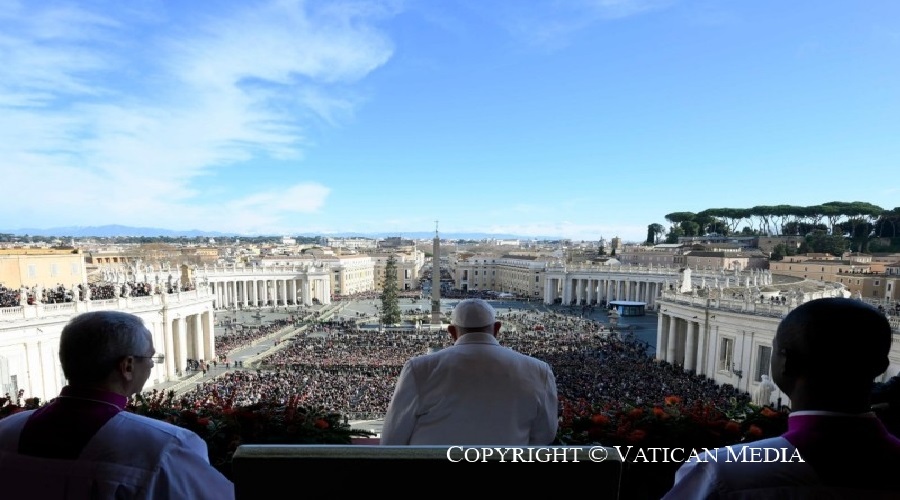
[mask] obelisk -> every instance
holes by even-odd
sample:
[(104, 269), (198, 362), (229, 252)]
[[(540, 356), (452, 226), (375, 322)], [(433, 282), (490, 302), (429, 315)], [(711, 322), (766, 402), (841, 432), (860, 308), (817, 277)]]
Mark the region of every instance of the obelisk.
[(432, 296), (431, 321), (432, 325), (441, 325), (440, 292), (440, 242), (438, 234), (437, 220), (436, 222), (435, 236), (433, 242), (432, 283)]

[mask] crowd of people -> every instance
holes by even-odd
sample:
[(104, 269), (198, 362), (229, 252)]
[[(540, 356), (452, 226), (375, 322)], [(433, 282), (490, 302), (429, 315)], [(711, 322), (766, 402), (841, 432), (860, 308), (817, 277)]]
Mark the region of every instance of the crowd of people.
[[(402, 366), (410, 358), (451, 345), (451, 339), (445, 335), (382, 332), (357, 328), (348, 322), (310, 326), (303, 335), (285, 343), (279, 350), (263, 359), (257, 369), (229, 373), (201, 386), (186, 397), (191, 404), (201, 405), (217, 397), (231, 398), (237, 405), (268, 401), (282, 403), (295, 395), (304, 403), (340, 413), (354, 419), (382, 418), (389, 403)], [(649, 353), (648, 345), (623, 332), (612, 334), (600, 323), (591, 319), (569, 314), (510, 311), (500, 313), (499, 318), (505, 324), (498, 337), (502, 344), (547, 362), (553, 367), (561, 398), (583, 399), (598, 403), (608, 402), (639, 404), (663, 400), (666, 396), (679, 395), (687, 405), (699, 401), (721, 404), (750, 402), (751, 396), (728, 385), (720, 386), (709, 379), (684, 371), (679, 367), (655, 360)], [(283, 323), (273, 323), (271, 328), (280, 328)]]
[(51, 287), (45, 287), (38, 285), (16, 289), (7, 288), (0, 283), (0, 307), (13, 307), (38, 303), (51, 304), (91, 300), (107, 300), (122, 297), (140, 297), (166, 293), (172, 293), (194, 289), (193, 284), (188, 283), (176, 288), (171, 284), (156, 285), (146, 282), (128, 281), (124, 283), (100, 282), (74, 285), (69, 288), (60, 283)]

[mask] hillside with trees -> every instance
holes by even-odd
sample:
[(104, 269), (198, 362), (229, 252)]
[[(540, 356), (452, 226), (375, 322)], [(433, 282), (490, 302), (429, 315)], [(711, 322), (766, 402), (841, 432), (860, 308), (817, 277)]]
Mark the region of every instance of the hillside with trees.
[(821, 205), (803, 206), (786, 205), (760, 206), (749, 208), (709, 208), (698, 213), (690, 212), (673, 212), (664, 216), (669, 225), (668, 230), (660, 223), (648, 224), (646, 244), (655, 244), (660, 242), (677, 243), (679, 237), (699, 236), (713, 234), (728, 236), (795, 236), (804, 237), (799, 252), (823, 252), (838, 254), (849, 249), (858, 252), (883, 252), (900, 251), (900, 206), (889, 210), (864, 202), (846, 202), (832, 201)]

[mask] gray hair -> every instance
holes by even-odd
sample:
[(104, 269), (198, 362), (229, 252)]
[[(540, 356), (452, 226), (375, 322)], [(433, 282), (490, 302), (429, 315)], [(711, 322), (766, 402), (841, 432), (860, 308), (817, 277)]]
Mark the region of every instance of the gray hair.
[(63, 372), (70, 383), (81, 384), (91, 384), (104, 381), (114, 369), (120, 358), (132, 355), (148, 355), (152, 342), (148, 331), (139, 317), (131, 314), (115, 311), (100, 311), (81, 314), (70, 320), (61, 333), (59, 357)]

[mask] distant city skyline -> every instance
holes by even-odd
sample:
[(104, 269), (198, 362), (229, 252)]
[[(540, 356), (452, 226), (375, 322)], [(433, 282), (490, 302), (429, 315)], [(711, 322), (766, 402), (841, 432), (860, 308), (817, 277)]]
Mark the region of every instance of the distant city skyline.
[(666, 213), (726, 207), (864, 201), (889, 209), (900, 205), (900, 189), (894, 180), (900, 168), (900, 3), (888, 0), (865, 2), (690, 2), (678, 0), (450, 1), (395, 0), (154, 2), (144, 3), (7, 0), (0, 12), (0, 159), (4, 204), (0, 227), (13, 229), (113, 225), (267, 235), (428, 232), (439, 219), (441, 234), (477, 233), (596, 240), (644, 241), (648, 224), (664, 223)]

